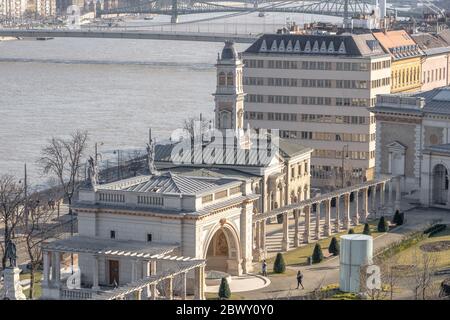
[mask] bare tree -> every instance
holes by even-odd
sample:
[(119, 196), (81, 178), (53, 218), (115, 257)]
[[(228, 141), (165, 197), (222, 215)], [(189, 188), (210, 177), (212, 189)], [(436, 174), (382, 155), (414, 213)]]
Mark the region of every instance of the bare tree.
[(33, 299), (34, 292), (35, 274), (41, 263), (42, 259), (42, 243), (46, 240), (57, 235), (58, 224), (51, 223), (55, 208), (50, 207), (47, 203), (44, 203), (36, 199), (31, 198), (28, 202), (28, 224), (24, 236), (27, 253), (30, 261), (30, 282), (29, 299)]
[[(382, 269), (379, 265), (368, 264), (360, 267), (360, 291), (364, 293), (368, 299), (373, 300), (383, 300), (389, 295), (389, 291), (385, 289), (386, 280), (386, 276)], [(369, 271), (368, 268), (373, 268), (371, 267), (379, 268), (377, 272), (375, 269)]]
[(184, 120), (183, 127), (183, 129), (189, 137), (193, 140), (196, 138), (200, 138), (200, 137), (207, 132), (210, 126), (210, 121), (201, 118), (199, 119), (191, 117), (189, 118)]
[(54, 176), (58, 179), (60, 187), (63, 189), (64, 195), (67, 199), (69, 206), (69, 213), (72, 214), (71, 204), (72, 204), (73, 197), (79, 185), (79, 177), (82, 167), (82, 158), (84, 157), (87, 146), (88, 134), (87, 132), (76, 131), (69, 139), (65, 139), (53, 137), (46, 146), (42, 149), (40, 158), (38, 162), (42, 169), (44, 174), (49, 174)]
[(6, 254), (5, 250), (7, 244), (13, 237), (16, 229), (19, 225), (22, 219), (24, 210), (24, 189), (22, 184), (16, 181), (15, 177), (8, 175), (0, 176), (0, 221), (3, 225), (4, 229), (3, 236), (3, 240), (0, 244), (2, 251), (2, 269), (5, 269), (6, 265)]
[(141, 150), (135, 150), (132, 151), (132, 152), (128, 154), (128, 162), (127, 160), (129, 170), (130, 170), (133, 176), (136, 176), (138, 172), (139, 172), (145, 168), (145, 158)]
[[(69, 205), (69, 213), (71, 217), (71, 236), (74, 232), (74, 225), (73, 212), (71, 206), (74, 195), (78, 188), (80, 181), (79, 177), (82, 167), (82, 159), (85, 154), (87, 146), (88, 135), (88, 131), (76, 131), (67, 139), (53, 137), (46, 146), (42, 149), (40, 158), (38, 162), (42, 169), (44, 174), (50, 174), (57, 178), (60, 186)], [(72, 272), (73, 270), (73, 254), (71, 254), (71, 258)]]
[(383, 262), (381, 266), (382, 278), (388, 286), (388, 291), (390, 300), (393, 300), (395, 290), (399, 285), (400, 280), (400, 276), (398, 268), (398, 256), (394, 256), (389, 259)]
[(413, 279), (412, 283), (413, 287), (414, 296), (416, 300), (419, 299), (426, 300), (428, 296), (433, 296), (432, 292), (433, 284), (433, 276), (436, 270), (437, 258), (433, 256), (428, 253), (419, 253), (416, 249), (413, 254), (413, 265), (412, 269)]

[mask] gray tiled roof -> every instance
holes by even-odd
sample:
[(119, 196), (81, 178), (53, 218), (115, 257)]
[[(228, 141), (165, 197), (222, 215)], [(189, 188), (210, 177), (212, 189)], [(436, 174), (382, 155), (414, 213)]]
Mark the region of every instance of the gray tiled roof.
[(124, 191), (145, 192), (172, 193), (185, 194), (194, 194), (213, 189), (225, 184), (233, 182), (235, 180), (220, 178), (190, 177), (178, 175), (169, 172), (162, 174), (153, 176), (147, 181), (125, 188)]
[(420, 33), (418, 34), (412, 34), (411, 36), (414, 40), (419, 46), (422, 50), (427, 50), (435, 48), (440, 48), (448, 46), (448, 44), (440, 38), (428, 33)]
[[(275, 40), (278, 47), (282, 41), (286, 47), (289, 41), (294, 48), (298, 41), (300, 48), (298, 51), (293, 50), (291, 51), (284, 50), (283, 54), (303, 54), (315, 55), (319, 54), (326, 55), (334, 55), (355, 56), (360, 57), (364, 56), (383, 55), (385, 54), (378, 42), (371, 33), (364, 34), (318, 35), (294, 34), (266, 34), (262, 36), (251, 45), (244, 53), (261, 53), (261, 45), (265, 42), (267, 49), (264, 53), (270, 54), (273, 53), (280, 53), (280, 51), (271, 51), (272, 45)], [(312, 49), (316, 43), (319, 48), (318, 53), (312, 50), (305, 50), (307, 47)], [(346, 52), (339, 51), (343, 43)], [(321, 50), (322, 47), (327, 50)]]
[(424, 153), (437, 152), (439, 153), (450, 154), (450, 144), (442, 144), (438, 145), (428, 146), (424, 151)]
[(421, 98), (425, 99), (425, 106), (421, 109), (412, 110), (405, 108), (397, 108), (393, 107), (381, 106), (378, 105), (370, 110), (377, 111), (395, 111), (408, 113), (410, 112), (426, 114), (437, 114), (450, 115), (450, 86), (446, 87), (436, 88), (428, 91), (424, 91), (413, 93), (394, 94), (391, 96), (399, 96)]

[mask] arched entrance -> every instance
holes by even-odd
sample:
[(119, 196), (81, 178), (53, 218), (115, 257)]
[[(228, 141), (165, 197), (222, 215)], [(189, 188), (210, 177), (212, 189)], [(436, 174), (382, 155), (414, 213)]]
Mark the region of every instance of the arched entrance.
[(446, 205), (448, 200), (448, 193), (449, 185), (448, 172), (445, 166), (441, 164), (439, 164), (434, 167), (433, 172), (433, 187), (432, 191), (433, 203), (441, 205)]
[(241, 275), (242, 273), (239, 244), (237, 235), (231, 227), (226, 226), (222, 226), (215, 230), (212, 237), (210, 239), (207, 247), (205, 259), (206, 259), (206, 270), (213, 270), (225, 272), (231, 275)]

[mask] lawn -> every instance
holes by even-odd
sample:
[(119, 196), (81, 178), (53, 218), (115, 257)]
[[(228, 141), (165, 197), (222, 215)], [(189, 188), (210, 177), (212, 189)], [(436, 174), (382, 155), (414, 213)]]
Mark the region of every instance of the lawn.
[[(312, 255), (315, 246), (317, 242), (313, 242), (284, 253), (283, 254), (284, 259), (287, 266), (294, 266), (305, 265), (307, 262), (307, 258)], [(330, 237), (322, 239), (318, 241), (324, 251), (327, 252), (329, 244), (330, 244), (332, 237), (336, 237), (339, 241), (339, 236), (347, 234), (347, 231), (343, 231)], [(372, 235), (374, 239), (381, 235), (382, 233), (377, 232), (376, 229), (379, 220), (373, 220), (368, 222), (371, 228)], [(364, 228), (364, 224), (352, 227), (356, 233), (362, 233)], [(276, 257), (273, 257), (267, 260), (269, 268), (269, 271), (273, 264)]]
[[(38, 272), (35, 272), (34, 291), (34, 295), (33, 299), (38, 299), (41, 295), (41, 284), (42, 274), (40, 271), (36, 271)], [(22, 272), (20, 275), (20, 280), (23, 280), (30, 279), (30, 273), (26, 273)], [(28, 299), (29, 292), (29, 289), (25, 289), (23, 292)]]
[[(421, 254), (425, 252), (419, 248), (424, 244), (428, 244), (440, 241), (450, 241), (450, 227), (448, 224), (447, 229), (432, 236), (418, 243), (407, 249), (402, 251), (395, 255), (392, 259), (397, 259), (399, 265), (410, 265), (414, 264), (414, 260), (415, 253), (419, 253), (419, 260)], [(428, 251), (431, 257), (436, 257), (436, 267), (441, 268), (450, 267), (450, 247), (449, 249), (437, 252), (432, 252)]]

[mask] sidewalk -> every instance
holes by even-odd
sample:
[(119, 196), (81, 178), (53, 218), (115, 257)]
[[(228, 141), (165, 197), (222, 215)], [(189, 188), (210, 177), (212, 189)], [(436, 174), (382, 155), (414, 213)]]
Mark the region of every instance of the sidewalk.
[[(271, 284), (267, 287), (260, 290), (242, 293), (240, 294), (247, 299), (270, 299), (296, 297), (304, 295), (318, 287), (339, 283), (339, 257), (333, 257), (317, 265), (296, 267), (288, 266), (285, 275), (270, 275)], [(407, 221), (405, 225), (399, 227), (390, 232), (381, 235), (374, 239), (374, 253), (378, 250), (402, 239), (406, 234), (423, 229), (427, 224), (436, 219), (442, 219), (442, 223), (450, 223), (450, 212), (446, 210), (418, 208), (415, 208), (405, 213)], [(304, 274), (303, 283), (305, 290), (300, 289), (296, 290), (296, 274), (299, 269)], [(261, 265), (255, 264), (255, 270), (259, 270)]]

